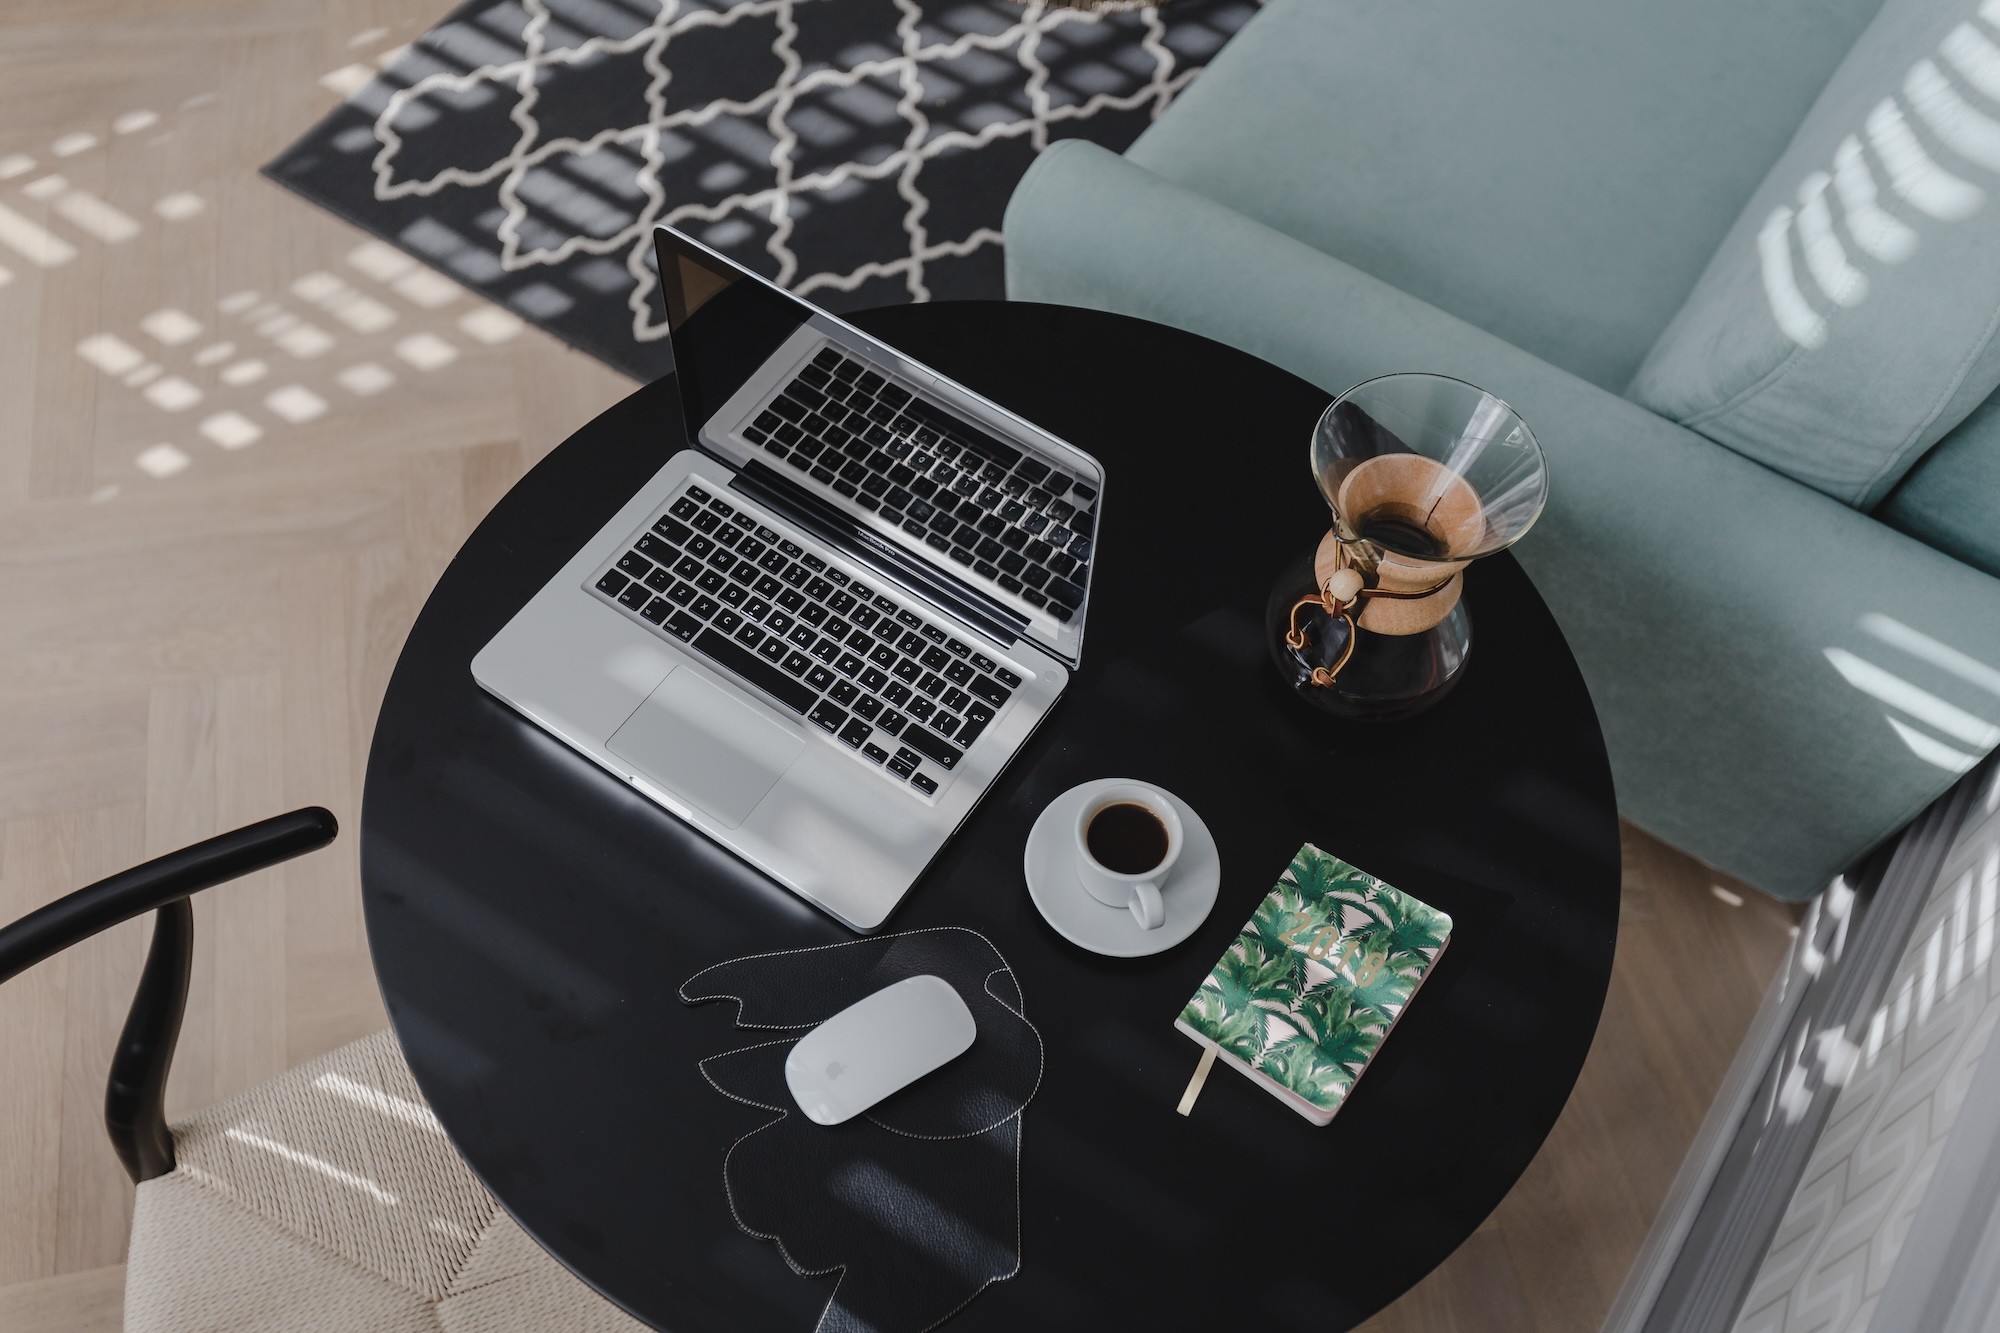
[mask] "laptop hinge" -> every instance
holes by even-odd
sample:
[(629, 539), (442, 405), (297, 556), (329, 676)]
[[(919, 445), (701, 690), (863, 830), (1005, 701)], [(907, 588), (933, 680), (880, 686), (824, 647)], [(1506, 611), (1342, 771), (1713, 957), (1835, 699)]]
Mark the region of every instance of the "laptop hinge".
[(836, 546), (851, 553), (971, 627), (1010, 647), (1016, 643), (1028, 626), (1026, 618), (916, 558), (869, 527), (803, 488), (757, 459), (741, 463), (733, 485)]

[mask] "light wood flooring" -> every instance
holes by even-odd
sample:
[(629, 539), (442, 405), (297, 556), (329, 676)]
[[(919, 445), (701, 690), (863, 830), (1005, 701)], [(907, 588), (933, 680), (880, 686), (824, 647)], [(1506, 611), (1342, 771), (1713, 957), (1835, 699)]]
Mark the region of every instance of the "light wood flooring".
[[(0, 618), (0, 922), (114, 870), (248, 820), (307, 803), (327, 804), (352, 829), (376, 706), (409, 623), (462, 537), (529, 464), (631, 385), (531, 329), (511, 327), (471, 295), (402, 273), (360, 233), (259, 179), (254, 170), (334, 102), (321, 77), (377, 58), (437, 18), (445, 0), (70, 0), (0, 7)], [(1661, 845), (1631, 833), (1619, 963), (1598, 1044), (1561, 1124), (1513, 1196), (1461, 1252), (1371, 1328), (1588, 1330), (1600, 1320), (1786, 942), (1793, 913), (1751, 895), (1739, 907), (1712, 893), (1713, 877)], [(99, 1125), (103, 1070), (142, 957), (146, 926), (134, 922), (0, 988), (0, 1330), (57, 1333), (116, 1328), (131, 1194)], [(383, 1023), (361, 930), (352, 836), (328, 851), (202, 897), (194, 991), (169, 1099), (175, 1112), (206, 1104)]]

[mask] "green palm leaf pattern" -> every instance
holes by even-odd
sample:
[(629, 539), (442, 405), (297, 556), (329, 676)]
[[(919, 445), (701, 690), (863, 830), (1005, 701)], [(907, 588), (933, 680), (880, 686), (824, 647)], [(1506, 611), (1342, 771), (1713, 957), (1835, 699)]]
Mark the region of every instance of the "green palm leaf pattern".
[(1332, 1112), (1343, 1101), (1450, 937), (1450, 917), (1306, 843), (1184, 1008), (1180, 1024), (1324, 1111)]

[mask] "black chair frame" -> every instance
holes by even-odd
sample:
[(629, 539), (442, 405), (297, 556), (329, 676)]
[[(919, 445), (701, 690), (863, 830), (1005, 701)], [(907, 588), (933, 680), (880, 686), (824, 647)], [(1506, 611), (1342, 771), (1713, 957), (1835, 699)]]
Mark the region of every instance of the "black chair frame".
[(193, 952), (192, 894), (325, 846), (337, 836), (338, 821), (324, 808), (310, 807), (277, 816), (179, 850), (80, 889), (0, 929), (0, 984), (91, 936), (152, 910), (157, 916), (146, 962), (112, 1062), (106, 1093), (105, 1120), (112, 1145), (133, 1181), (142, 1183), (173, 1171), (176, 1157), (164, 1110), (165, 1091), (187, 1001)]

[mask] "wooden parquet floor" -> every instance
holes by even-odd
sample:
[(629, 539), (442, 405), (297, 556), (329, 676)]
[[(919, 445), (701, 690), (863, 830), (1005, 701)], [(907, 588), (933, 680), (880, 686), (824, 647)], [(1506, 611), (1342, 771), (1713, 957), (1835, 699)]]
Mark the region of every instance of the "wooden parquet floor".
[[(372, 721), (398, 649), (429, 588), (466, 533), (527, 466), (631, 385), (255, 176), (255, 168), (333, 103), (330, 73), (374, 61), (436, 19), (444, 0), (73, 0), (0, 7), (0, 920), (10, 920), (84, 882), (228, 827), (307, 803), (325, 804), (353, 829)], [(1792, 913), (1756, 898), (1731, 907), (1697, 865), (1632, 834), (1620, 965), (1596, 1050), (1560, 1127), (1514, 1196), (1456, 1257), (1372, 1328), (1584, 1330), (1599, 1321), (1787, 939)], [(143, 955), (147, 926), (134, 922), (0, 988), (0, 1330), (63, 1333), (116, 1328), (131, 1194), (99, 1126), (103, 1071)], [(169, 1101), (176, 1112), (204, 1105), (383, 1024), (359, 917), (354, 840), (201, 898), (194, 989)]]

